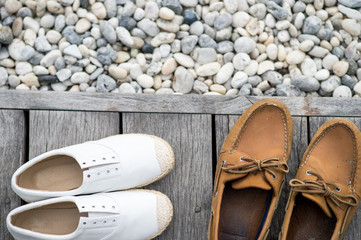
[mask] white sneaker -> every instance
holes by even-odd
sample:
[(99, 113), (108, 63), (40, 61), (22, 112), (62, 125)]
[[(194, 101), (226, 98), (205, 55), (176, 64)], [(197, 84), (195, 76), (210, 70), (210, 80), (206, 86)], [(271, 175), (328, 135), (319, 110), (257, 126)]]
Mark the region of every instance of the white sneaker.
[(103, 193), (81, 196), (70, 196), (55, 198), (27, 204), (11, 211), (6, 218), (8, 230), (16, 240), (68, 240), (72, 239), (81, 240), (99, 240), (103, 239), (112, 240), (140, 240), (152, 238), (162, 233), (169, 224), (173, 215), (173, 210), (172, 205), (168, 197), (161, 193), (156, 191), (144, 190), (133, 190), (129, 191), (124, 191), (108, 193)]
[(11, 181), (13, 190), (22, 198), (27, 201), (35, 201), (55, 197), (121, 190), (144, 186), (158, 180), (168, 174), (174, 166), (174, 154), (169, 144), (162, 139), (151, 135), (133, 134), (125, 134), (113, 136), (96, 141), (88, 142), (59, 149), (50, 151), (39, 156), (29, 161), (20, 167), (14, 174)]

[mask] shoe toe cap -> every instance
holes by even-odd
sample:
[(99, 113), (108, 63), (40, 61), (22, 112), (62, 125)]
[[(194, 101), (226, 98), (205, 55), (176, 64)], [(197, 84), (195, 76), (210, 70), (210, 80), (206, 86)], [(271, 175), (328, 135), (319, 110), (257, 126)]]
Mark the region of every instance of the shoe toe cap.
[(157, 197), (157, 218), (159, 234), (165, 230), (171, 221), (173, 216), (173, 207), (171, 202), (169, 198), (165, 195), (159, 192), (156, 193)]
[(158, 162), (161, 169), (162, 174), (165, 174), (171, 171), (174, 166), (174, 154), (172, 149), (170, 145), (164, 140), (160, 138), (154, 138), (155, 148), (155, 152), (157, 159)]

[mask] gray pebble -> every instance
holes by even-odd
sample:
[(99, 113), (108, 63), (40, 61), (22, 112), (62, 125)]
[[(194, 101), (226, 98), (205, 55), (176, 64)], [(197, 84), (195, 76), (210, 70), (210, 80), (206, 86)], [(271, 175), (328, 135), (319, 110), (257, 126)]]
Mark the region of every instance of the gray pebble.
[(303, 25), (302, 32), (305, 34), (316, 34), (320, 29), (322, 25), (322, 20), (316, 16), (310, 16), (306, 18)]
[(276, 92), (277, 96), (292, 97), (297, 97), (302, 96), (302, 93), (299, 88), (291, 85), (278, 84), (276, 88)]
[(224, 54), (230, 52), (234, 51), (233, 50), (233, 42), (229, 41), (222, 41), (217, 44), (217, 51), (220, 53)]
[(82, 43), (82, 37), (75, 32), (71, 27), (68, 27), (64, 29), (62, 33), (63, 35), (67, 40), (69, 42), (72, 44), (74, 44), (78, 45)]
[(34, 65), (39, 65), (42, 58), (43, 60), (44, 56), (44, 55), (40, 53), (36, 52), (34, 56), (29, 60), (30, 63)]
[(131, 31), (135, 26), (136, 28), (137, 23), (133, 18), (126, 16), (122, 16), (119, 21), (119, 26), (121, 26), (125, 28), (129, 31)]
[(315, 78), (309, 77), (302, 75), (295, 75), (297, 76), (293, 76), (291, 81), (293, 85), (297, 87), (302, 91), (309, 92), (316, 91), (320, 88), (320, 84)]
[(212, 48), (199, 48), (197, 54), (198, 52), (198, 57), (197, 62), (200, 64), (204, 64), (214, 62), (217, 60), (217, 55), (216, 51)]
[(256, 4), (255, 4), (248, 9), (250, 10), (248, 10), (251, 15), (261, 20), (262, 19), (264, 19), (266, 15), (267, 10), (265, 5), (262, 3), (258, 3)]
[(348, 7), (354, 8), (358, 8), (361, 7), (361, 1), (359, 0), (338, 0), (338, 2)]
[(179, 0), (162, 0), (162, 6), (165, 7), (166, 7), (174, 11), (176, 13), (174, 14), (180, 15), (182, 14), (183, 8), (180, 3)]
[(47, 40), (45, 36), (42, 36), (38, 37), (35, 41), (35, 47), (37, 51), (42, 52), (47, 52), (51, 50), (52, 48), (50, 44)]
[(267, 80), (270, 85), (274, 87), (275, 86), (282, 83), (282, 74), (278, 73), (280, 72), (272, 71), (268, 71), (261, 75), (263, 80)]
[(117, 85), (115, 80), (112, 78), (104, 74), (102, 74), (97, 78), (97, 82), (96, 86), (97, 92), (107, 92), (111, 91), (115, 89)]
[(96, 44), (98, 48), (105, 47), (108, 43), (106, 39), (104, 38), (99, 38), (98, 40), (97, 38)]
[(254, 76), (252, 76), (248, 77), (248, 83), (251, 84), (252, 87), (256, 87), (258, 84), (262, 82), (262, 78), (260, 76), (256, 75)]
[(102, 68), (97, 68), (90, 76), (90, 80), (94, 80), (98, 78), (98, 76), (104, 72), (104, 69)]
[(55, 20), (54, 28), (56, 31), (61, 32), (65, 26), (65, 16), (63, 15), (58, 15)]
[(243, 96), (249, 96), (251, 93), (252, 89), (252, 85), (248, 83), (243, 85), (238, 93), (238, 95)]
[(336, 76), (331, 76), (330, 78), (326, 80), (321, 82), (321, 88), (323, 95), (327, 95), (333, 92), (340, 84), (340, 79)]
[(302, 42), (306, 40), (310, 40), (314, 42), (315, 46), (316, 45), (320, 44), (320, 39), (316, 36), (308, 34), (302, 34), (298, 36), (299, 43), (300, 42)]
[(173, 83), (173, 86), (172, 86), (175, 92), (184, 93), (189, 93), (193, 89), (194, 79), (192, 74), (185, 68), (181, 66), (179, 67), (178, 67), (174, 74), (175, 76)]
[(194, 35), (190, 35), (192, 36), (187, 36), (182, 39), (181, 42), (182, 52), (186, 54), (188, 54), (192, 52), (198, 41), (198, 37)]
[(344, 75), (341, 79), (342, 86), (343, 85), (344, 85), (352, 89), (353, 89), (353, 88), (357, 82), (357, 78), (356, 77), (352, 77), (348, 75)]
[(340, 47), (334, 47), (332, 51), (332, 54), (336, 56), (340, 59), (342, 59), (344, 56), (344, 50)]
[(231, 25), (232, 21), (232, 15), (227, 12), (221, 14), (217, 17), (216, 18), (214, 22), (214, 26), (216, 30), (220, 30), (225, 28)]
[(104, 5), (106, 9), (107, 13), (107, 17), (110, 18), (115, 17), (117, 12), (117, 9), (116, 0), (105, 0), (104, 3)]
[(24, 18), (28, 16), (29, 17), (33, 17), (33, 15), (30, 9), (26, 7), (23, 7), (19, 9), (16, 15), (18, 17)]
[(274, 2), (272, 1), (268, 1), (267, 4), (267, 8), (274, 17), (278, 20), (285, 20), (287, 18), (288, 14), (286, 9), (284, 8), (283, 8)]
[(49, 75), (39, 75), (38, 78), (39, 83), (44, 84), (55, 83), (59, 82), (59, 80), (57, 76)]
[(273, 87), (269, 89), (264, 92), (264, 95), (267, 96), (276, 96), (277, 95), (276, 90), (276, 88), (273, 88)]
[(54, 64), (57, 70), (59, 70), (64, 69), (66, 65), (65, 61), (63, 57), (58, 57), (55, 62)]
[(12, 42), (13, 38), (13, 36), (11, 28), (8, 26), (2, 26), (4, 27), (0, 27), (0, 43), (5, 44), (10, 44)]
[(9, 57), (9, 53), (7, 48), (5, 47), (1, 47), (0, 50), (0, 59), (4, 59)]
[(197, 36), (201, 35), (204, 31), (204, 27), (202, 23), (199, 21), (194, 22), (193, 24), (191, 24), (189, 32), (191, 33), (189, 34), (197, 35)]
[(97, 50), (97, 58), (99, 61), (100, 62), (105, 65), (109, 65), (116, 59), (117, 55), (117, 53), (109, 46), (105, 47), (102, 47)]
[(200, 47), (205, 48), (212, 48), (216, 49), (217, 47), (217, 43), (211, 38), (207, 35), (206, 34), (202, 34), (199, 38), (198, 43), (200, 46)]
[(333, 92), (333, 97), (344, 97), (351, 98), (352, 96), (352, 92), (350, 88), (346, 86), (338, 86)]
[(306, 4), (305, 3), (301, 1), (297, 1), (293, 7), (292, 10), (293, 8), (293, 13), (303, 12), (306, 8)]
[(34, 48), (31, 47), (27, 45), (23, 48), (21, 55), (22, 53), (22, 60), (25, 60), (26, 61), (33, 57), (35, 55), (35, 51)]
[(0, 86), (4, 86), (5, 85), (7, 80), (8, 80), (8, 74), (5, 68), (4, 67), (0, 67)]
[(327, 28), (322, 28), (318, 31), (317, 36), (318, 38), (322, 40), (330, 40), (333, 35), (332, 30), (331, 30)]
[(160, 31), (156, 23), (148, 19), (144, 18), (144, 19), (137, 23), (137, 26), (147, 34), (152, 37), (156, 36)]
[(103, 36), (110, 44), (114, 44), (116, 41), (116, 33), (112, 25), (107, 21), (102, 21), (100, 24), (100, 30)]
[(352, 76), (356, 74), (358, 67), (356, 61), (352, 59), (351, 59), (347, 61), (349, 65), (349, 67), (347, 73), (347, 74)]

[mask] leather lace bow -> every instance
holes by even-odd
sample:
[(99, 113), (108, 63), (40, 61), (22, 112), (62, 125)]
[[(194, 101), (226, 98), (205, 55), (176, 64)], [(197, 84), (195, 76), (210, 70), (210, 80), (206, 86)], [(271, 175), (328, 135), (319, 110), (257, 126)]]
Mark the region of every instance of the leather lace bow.
[[(325, 182), (320, 175), (310, 171), (308, 171), (307, 174), (316, 176), (318, 178), (315, 180), (306, 180), (302, 181), (297, 179), (292, 179), (289, 183), (292, 188), (292, 191), (313, 194), (322, 194), (326, 197), (333, 201), (335, 205), (340, 206), (340, 203), (343, 203), (347, 205), (353, 206), (357, 206), (358, 202), (357, 198), (352, 195), (344, 195), (340, 194), (341, 188), (334, 184)], [(332, 188), (335, 189), (336, 190), (332, 190)]]
[(280, 159), (278, 158), (269, 158), (262, 160), (241, 157), (240, 159), (240, 163), (238, 164), (227, 164), (223, 165), (222, 170), (229, 173), (233, 173), (244, 174), (256, 171), (264, 171), (262, 170), (269, 172), (273, 178), (277, 177), (274, 171), (274, 170), (281, 171), (285, 173), (289, 172), (289, 167), (285, 161), (280, 161)]

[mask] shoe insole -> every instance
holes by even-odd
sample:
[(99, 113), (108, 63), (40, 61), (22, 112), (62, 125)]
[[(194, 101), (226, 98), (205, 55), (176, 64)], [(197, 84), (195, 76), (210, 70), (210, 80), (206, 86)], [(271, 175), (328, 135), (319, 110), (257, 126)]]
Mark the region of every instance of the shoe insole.
[(48, 191), (68, 191), (80, 187), (82, 183), (83, 179), (83, 174), (82, 170), (76, 160), (68, 156), (60, 155), (45, 160), (38, 163), (29, 168), (18, 176), (17, 182), (19, 186), (28, 189)]
[(64, 235), (69, 234), (75, 231), (79, 224), (79, 220), (81, 216), (88, 217), (87, 213), (80, 214), (76, 205), (72, 202), (62, 202), (48, 205), (22, 212), (13, 216), (11, 220), (12, 224), (17, 227), (28, 230), (36, 232), (45, 234), (60, 235)]
[(231, 182), (225, 184), (220, 211), (219, 230), (219, 234), (218, 236), (219, 240), (245, 240), (256, 239), (263, 224), (264, 216), (268, 213), (264, 212), (268, 209), (267, 202), (270, 191), (254, 188), (250, 188), (238, 190), (232, 188)]
[(315, 240), (330, 240), (334, 231), (337, 219), (335, 217), (329, 218), (317, 204), (310, 200), (305, 198), (299, 194), (297, 195), (295, 205), (290, 222), (289, 229), (287, 235), (287, 239), (298, 240), (312, 239)]

